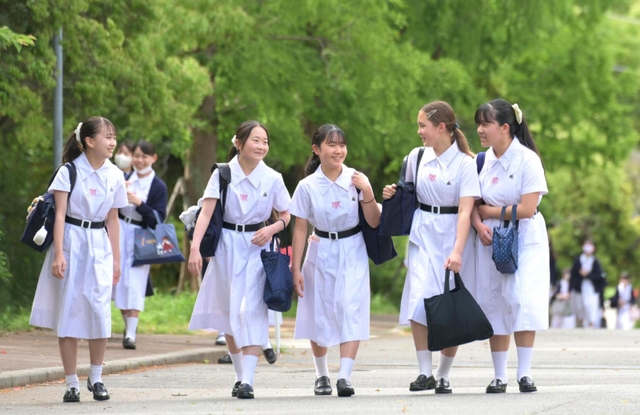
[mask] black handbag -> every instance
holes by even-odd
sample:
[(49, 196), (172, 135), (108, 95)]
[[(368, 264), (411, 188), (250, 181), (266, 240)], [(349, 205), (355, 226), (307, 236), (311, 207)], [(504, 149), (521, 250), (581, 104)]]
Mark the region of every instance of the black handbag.
[[(22, 235), (19, 241), (39, 252), (43, 252), (50, 246), (53, 241), (53, 230), (55, 218), (55, 202), (54, 195), (46, 191), (43, 195), (36, 197), (32, 202), (28, 210), (28, 214), (26, 220), (26, 225)], [(70, 190), (66, 200), (68, 200), (75, 185), (77, 174), (77, 169), (74, 163), (70, 162), (59, 167), (53, 175), (47, 187), (50, 187), (59, 170), (63, 166), (69, 170), (70, 184)]]
[[(214, 211), (209, 224), (200, 244), (200, 253), (203, 258), (207, 258), (215, 256), (215, 252), (222, 232), (223, 220), (228, 185), (231, 180), (231, 173), (228, 163), (218, 163), (213, 165), (211, 172), (213, 173), (217, 167), (219, 171), (220, 198), (216, 204)], [(188, 233), (189, 240), (193, 239), (194, 226)], [(196, 222), (201, 211), (201, 207), (196, 213)]]
[[(379, 265), (397, 256), (393, 241), (390, 236), (385, 236), (380, 234), (380, 225), (375, 228), (371, 227), (367, 222), (361, 204), (358, 202), (359, 217), (359, 221), (366, 247), (368, 256), (375, 265)], [(357, 189), (358, 195), (361, 189)]]
[(409, 156), (405, 156), (403, 161), (399, 180), (397, 184), (396, 194), (391, 199), (383, 200), (382, 207), (382, 214), (380, 224), (380, 235), (391, 236), (409, 235), (414, 214), (418, 206), (416, 188), (418, 173), (420, 162), (424, 152), (424, 146), (419, 151), (417, 159), (415, 179), (414, 182), (406, 182), (406, 170)]
[(506, 212), (506, 207), (502, 207), (500, 221), (502, 226), (493, 227), (493, 249), (492, 258), (498, 271), (504, 274), (514, 274), (518, 268), (518, 222), (516, 219), (517, 209), (517, 205), (513, 205), (511, 215), (511, 226), (509, 226), (509, 221), (504, 221), (504, 217)]
[(444, 293), (424, 300), (428, 327), (428, 350), (433, 351), (438, 351), (446, 348), (468, 343), (478, 340), (484, 340), (493, 336), (493, 329), (486, 316), (469, 291), (465, 287), (458, 272), (454, 274), (456, 289), (450, 290), (450, 272), (447, 268), (445, 275)]
[(279, 242), (274, 234), (271, 245), (271, 251), (262, 250), (260, 254), (266, 277), (263, 299), (269, 309), (281, 312), (286, 312), (291, 308), (293, 291), (293, 281), (290, 266), (290, 256), (281, 252)]

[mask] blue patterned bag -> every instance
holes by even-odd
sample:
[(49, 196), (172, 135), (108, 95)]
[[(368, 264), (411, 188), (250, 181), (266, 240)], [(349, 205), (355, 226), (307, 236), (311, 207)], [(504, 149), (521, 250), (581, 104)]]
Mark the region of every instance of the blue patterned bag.
[(513, 205), (511, 215), (512, 215), (511, 222), (503, 220), (506, 212), (506, 207), (502, 207), (500, 221), (503, 226), (497, 226), (493, 228), (493, 251), (492, 258), (498, 271), (504, 274), (513, 274), (518, 268), (518, 221), (516, 220), (517, 210), (517, 205)]
[(147, 228), (139, 228), (135, 229), (134, 239), (134, 252), (132, 265), (133, 267), (150, 264), (159, 264), (180, 262), (184, 262), (185, 259), (178, 246), (178, 241), (175, 229), (173, 224), (166, 224), (161, 221), (158, 214), (155, 210), (154, 213), (157, 223), (155, 229)]
[(293, 280), (290, 268), (290, 256), (281, 252), (279, 242), (275, 235), (274, 236), (271, 244), (273, 251), (262, 250), (260, 253), (266, 277), (263, 299), (269, 309), (281, 312), (286, 312), (291, 308), (293, 291)]

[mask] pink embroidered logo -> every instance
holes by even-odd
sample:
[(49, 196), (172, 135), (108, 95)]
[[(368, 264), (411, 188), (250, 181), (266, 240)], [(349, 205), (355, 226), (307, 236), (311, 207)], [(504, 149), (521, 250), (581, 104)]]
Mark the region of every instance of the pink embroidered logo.
[(493, 185), (499, 184), (498, 183), (499, 180), (498, 177), (493, 177), (490, 182)]
[(436, 178), (436, 175), (432, 174), (429, 174), (428, 176), (428, 180), (431, 182), (435, 182)]
[(332, 202), (332, 207), (333, 209), (337, 209), (341, 207), (340, 202), (341, 201), (336, 201)]
[(240, 194), (240, 199), (242, 202), (246, 202), (248, 199), (248, 195), (244, 194)]
[(97, 196), (97, 189), (89, 188), (89, 191), (88, 192), (90, 196)]

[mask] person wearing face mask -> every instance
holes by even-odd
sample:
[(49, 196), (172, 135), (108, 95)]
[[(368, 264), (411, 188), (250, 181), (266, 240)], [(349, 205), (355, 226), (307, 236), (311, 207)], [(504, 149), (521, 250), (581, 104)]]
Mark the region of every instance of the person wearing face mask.
[(130, 176), (133, 171), (132, 160), (133, 146), (133, 142), (130, 140), (123, 140), (120, 144), (114, 157), (114, 161), (117, 167), (122, 170), (125, 176), (125, 181)]
[[(586, 238), (582, 246), (582, 253), (575, 258), (571, 271), (570, 284), (572, 293), (575, 292), (580, 293), (581, 304), (576, 304), (576, 301), (573, 302), (574, 310), (577, 319), (583, 318), (582, 325), (586, 328), (596, 328), (600, 327), (600, 296), (606, 284), (603, 275), (600, 263), (595, 256), (595, 245), (591, 239)], [(581, 315), (577, 314), (582, 311)]]
[(146, 289), (148, 285), (150, 265), (132, 267), (136, 229), (149, 227), (154, 229), (157, 223), (155, 212), (161, 221), (165, 221), (167, 204), (167, 187), (163, 181), (157, 177), (152, 167), (157, 160), (157, 156), (154, 145), (142, 139), (133, 146), (132, 157), (133, 172), (127, 177), (127, 194), (129, 205), (119, 210), (119, 214), (121, 229), (120, 235), (122, 279), (120, 284), (113, 287), (112, 297), (116, 307), (121, 310), (125, 324), (125, 331), (122, 344), (125, 349), (136, 349), (136, 334), (140, 312), (144, 310), (144, 304)]

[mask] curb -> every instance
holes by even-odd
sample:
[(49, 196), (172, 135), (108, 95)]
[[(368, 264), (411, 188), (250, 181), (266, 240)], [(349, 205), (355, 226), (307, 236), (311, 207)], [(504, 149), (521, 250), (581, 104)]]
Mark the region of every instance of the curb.
[[(159, 366), (186, 363), (194, 363), (215, 362), (226, 354), (226, 351), (220, 350), (213, 350), (210, 348), (203, 348), (184, 351), (139, 357), (135, 358), (110, 361), (105, 363), (103, 367), (103, 374), (107, 375), (152, 366)], [(51, 367), (45, 368), (11, 371), (0, 374), (0, 389), (13, 388), (28, 385), (56, 381), (64, 379), (64, 371), (62, 367)], [(87, 376), (90, 372), (90, 364), (86, 364), (77, 366), (77, 372), (79, 376)]]

